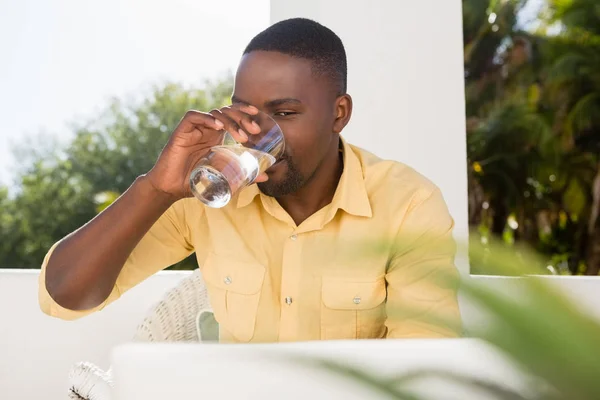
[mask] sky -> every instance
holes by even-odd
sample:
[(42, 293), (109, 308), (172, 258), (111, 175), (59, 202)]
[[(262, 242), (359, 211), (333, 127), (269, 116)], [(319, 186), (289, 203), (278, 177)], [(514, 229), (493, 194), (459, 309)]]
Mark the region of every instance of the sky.
[(34, 138), (57, 137), (65, 141), (71, 136), (71, 123), (89, 119), (102, 110), (110, 98), (134, 94), (154, 83), (170, 80), (190, 85), (201, 84), (207, 79), (217, 79), (230, 71), (234, 72), (244, 47), (253, 36), (269, 25), (269, 0), (229, 0), (220, 3), (212, 0), (0, 0), (0, 184), (11, 185), (11, 173), (17, 163), (12, 154), (12, 144), (26, 143)]

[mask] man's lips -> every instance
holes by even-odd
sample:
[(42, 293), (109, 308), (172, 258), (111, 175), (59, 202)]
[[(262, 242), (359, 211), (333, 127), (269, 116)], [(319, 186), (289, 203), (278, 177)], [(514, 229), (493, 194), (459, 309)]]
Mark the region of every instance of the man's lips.
[(266, 172), (269, 172), (275, 169), (281, 165), (285, 162), (286, 162), (286, 159), (281, 159), (277, 161), (274, 164), (266, 170)]

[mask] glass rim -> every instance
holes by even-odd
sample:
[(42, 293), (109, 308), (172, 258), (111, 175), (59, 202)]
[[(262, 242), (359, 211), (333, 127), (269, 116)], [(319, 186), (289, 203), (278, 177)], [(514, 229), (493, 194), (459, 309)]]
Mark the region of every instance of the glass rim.
[[(257, 123), (261, 129), (261, 133), (253, 134), (246, 132), (248, 139), (246, 142), (239, 142), (230, 134), (228, 130), (224, 130), (223, 137), (219, 146), (242, 146), (254, 150), (256, 150), (267, 153), (278, 159), (284, 154), (286, 145), (283, 131), (275, 119), (266, 113), (259, 110), (256, 115), (251, 115), (253, 121)], [(263, 132), (266, 128), (263, 123), (260, 123), (255, 117), (259, 116), (261, 119), (268, 118), (269, 124), (268, 131)], [(272, 153), (274, 149), (277, 149), (276, 155)]]

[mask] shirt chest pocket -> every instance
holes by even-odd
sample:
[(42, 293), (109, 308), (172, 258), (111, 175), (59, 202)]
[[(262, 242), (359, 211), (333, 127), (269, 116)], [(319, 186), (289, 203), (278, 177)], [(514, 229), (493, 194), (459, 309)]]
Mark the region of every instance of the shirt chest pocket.
[(323, 277), (322, 290), (321, 333), (321, 338), (331, 340), (381, 338), (385, 336), (385, 310), (386, 288), (385, 281), (383, 277), (374, 281), (350, 281), (339, 278)]
[(256, 319), (265, 273), (265, 268), (261, 263), (242, 261), (212, 253), (207, 258), (202, 269), (202, 273), (206, 283), (215, 318), (219, 325), (221, 330), (225, 330), (232, 334), (238, 340), (244, 342), (250, 341), (254, 337)]

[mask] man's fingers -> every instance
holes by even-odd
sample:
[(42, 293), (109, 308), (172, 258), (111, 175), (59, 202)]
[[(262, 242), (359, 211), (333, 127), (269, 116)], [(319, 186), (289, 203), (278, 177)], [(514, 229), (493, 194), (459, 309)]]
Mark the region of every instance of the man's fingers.
[(230, 133), (236, 141), (244, 143), (248, 140), (247, 134), (240, 126), (237, 122), (230, 117), (219, 110), (213, 110), (209, 112), (214, 118), (218, 120), (224, 125), (224, 129)]
[(184, 131), (189, 132), (193, 130), (197, 127), (201, 128), (208, 127), (216, 130), (220, 130), (224, 128), (223, 123), (215, 118), (209, 114), (194, 110), (190, 110), (185, 114), (180, 123), (180, 128), (183, 128)]
[(251, 115), (242, 111), (239, 107), (225, 107), (220, 109), (221, 113), (226, 115), (238, 124), (242, 129), (251, 134), (257, 134), (261, 133), (261, 129), (257, 122), (253, 119)]
[(188, 111), (182, 119), (178, 128), (185, 132), (191, 132), (198, 128), (201, 132), (205, 128), (213, 129), (218, 131), (225, 130), (229, 132), (237, 142), (245, 143), (248, 139), (248, 134), (257, 134), (261, 133), (261, 128), (253, 117), (260, 112), (256, 107), (249, 105), (240, 103), (229, 107), (224, 107), (218, 110), (213, 110), (208, 113), (192, 110)]
[(238, 109), (243, 112), (250, 115), (257, 115), (259, 112), (258, 108), (254, 106), (242, 103), (236, 103), (231, 106), (231, 108), (233, 108)]

